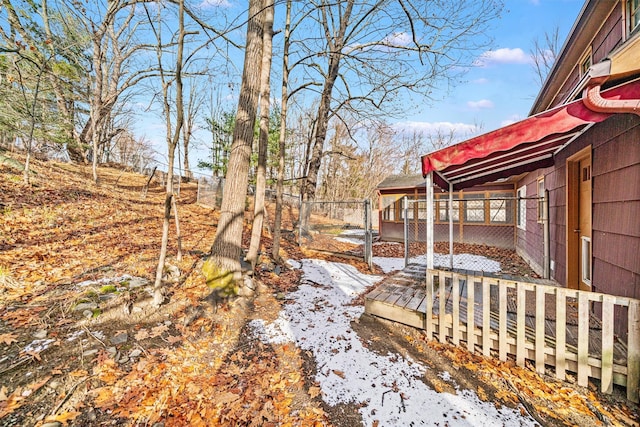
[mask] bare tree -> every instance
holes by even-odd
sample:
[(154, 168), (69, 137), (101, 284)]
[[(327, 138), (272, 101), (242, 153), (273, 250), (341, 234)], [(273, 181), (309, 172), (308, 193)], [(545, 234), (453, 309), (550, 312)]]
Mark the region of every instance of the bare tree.
[[(156, 52), (162, 90), (163, 110), (166, 123), (166, 132), (168, 167), (164, 208), (162, 241), (154, 285), (154, 305), (159, 306), (164, 300), (164, 294), (161, 286), (168, 243), (168, 238), (171, 216), (171, 209), (176, 206), (173, 200), (174, 196), (173, 189), (173, 173), (175, 158), (175, 151), (178, 144), (184, 119), (183, 104), (183, 82), (182, 78), (183, 56), (186, 32), (184, 21), (184, 0), (178, 0), (178, 30), (176, 48), (175, 68), (173, 78), (165, 72), (162, 55), (164, 47), (161, 34), (162, 17), (160, 12), (156, 13), (158, 22), (157, 27), (147, 7), (145, 7), (149, 21), (153, 28), (157, 43)], [(174, 126), (171, 119), (172, 113), (169, 90), (173, 80), (175, 84), (175, 100), (176, 120)]]
[(418, 163), (419, 156), (426, 153), (424, 149), (424, 134), (421, 132), (414, 129), (409, 135), (403, 133), (399, 140), (402, 148), (401, 159), (401, 173), (407, 175), (417, 173), (419, 172), (419, 161)]
[(248, 185), (247, 183), (260, 87), (261, 67), (255, 64), (261, 64), (262, 58), (263, 0), (250, 0), (249, 5), (244, 65), (233, 139), (224, 190), (220, 216), (214, 241), (212, 245), (210, 258), (204, 263), (203, 270), (208, 285), (223, 295), (228, 296), (239, 293), (238, 284), (242, 274), (240, 261), (242, 249), (243, 216)]
[[(297, 90), (315, 91), (319, 98), (307, 172), (302, 188), (303, 200), (310, 201), (314, 199), (330, 119), (343, 120), (347, 113), (358, 117), (374, 114), (392, 115), (407, 108), (402, 94), (415, 93), (428, 100), (437, 83), (451, 79), (462, 65), (470, 63), (474, 54), (488, 43), (485, 33), (488, 23), (499, 15), (502, 6), (495, 0), (482, 0), (463, 2), (425, 2), (421, 0), (348, 0), (340, 2), (317, 0), (299, 12), (309, 24), (300, 23), (296, 33), (305, 35), (296, 40), (296, 63), (305, 77), (305, 83)], [(306, 220), (304, 212), (301, 219)]]
[(198, 88), (196, 78), (189, 79), (189, 89), (183, 127), (183, 147), (184, 159), (183, 164), (186, 178), (192, 178), (192, 173), (190, 168), (189, 155), (192, 142), (192, 138), (197, 128), (197, 121), (204, 103), (204, 93)]
[(541, 87), (543, 85), (550, 71), (554, 64), (559, 51), (559, 26), (557, 25), (549, 31), (544, 33), (543, 39), (536, 37), (532, 42), (531, 55), (533, 62), (533, 67)]
[(267, 156), (269, 140), (270, 110), (270, 80), (272, 57), (272, 40), (273, 36), (274, 4), (273, 0), (266, 0), (264, 11), (262, 56), (260, 86), (260, 121), (257, 170), (256, 179), (256, 188), (254, 196), (254, 217), (252, 225), (252, 231), (250, 244), (246, 259), (254, 270), (257, 263), (265, 214), (265, 199)]

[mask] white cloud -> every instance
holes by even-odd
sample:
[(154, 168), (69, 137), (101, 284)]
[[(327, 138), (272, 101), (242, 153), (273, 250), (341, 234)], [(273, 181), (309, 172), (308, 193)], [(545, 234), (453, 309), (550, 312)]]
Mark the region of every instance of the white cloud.
[(485, 84), (489, 83), (489, 79), (485, 78), (480, 78), (473, 80), (472, 83), (479, 84)]
[(531, 56), (523, 51), (521, 48), (503, 48), (485, 52), (475, 61), (475, 65), (483, 67), (486, 66), (500, 64), (528, 64), (532, 62)]
[(480, 130), (477, 125), (473, 124), (444, 122), (430, 122), (408, 121), (395, 123), (394, 127), (401, 133), (408, 133), (419, 132), (428, 135), (434, 135), (453, 132), (457, 135), (464, 136), (477, 133)]
[(490, 109), (494, 107), (494, 103), (491, 101), (486, 99), (482, 99), (478, 101), (468, 101), (467, 104), (468, 107), (475, 110), (482, 109)]
[(508, 118), (502, 121), (501, 120), (500, 126), (503, 127), (517, 122), (523, 120), (523, 119), (524, 118), (517, 114), (514, 114)]
[(214, 8), (218, 7), (223, 8), (228, 8), (232, 6), (230, 2), (227, 0), (203, 0), (200, 4), (201, 9), (202, 8)]
[(390, 44), (394, 46), (405, 46), (409, 45), (412, 41), (411, 37), (408, 33), (404, 32), (397, 32), (385, 37), (384, 42)]

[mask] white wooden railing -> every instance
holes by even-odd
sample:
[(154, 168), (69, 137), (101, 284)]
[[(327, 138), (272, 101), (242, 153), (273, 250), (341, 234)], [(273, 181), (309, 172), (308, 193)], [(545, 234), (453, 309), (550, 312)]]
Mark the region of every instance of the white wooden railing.
[[(538, 372), (544, 373), (545, 365), (554, 366), (557, 379), (564, 380), (567, 372), (575, 372), (579, 386), (587, 386), (589, 377), (600, 379), (602, 393), (611, 393), (614, 383), (626, 387), (628, 399), (637, 403), (639, 399), (640, 373), (640, 300), (547, 285), (513, 281), (438, 270), (428, 270), (425, 327), (428, 339), (450, 340), (454, 345), (466, 345), (469, 351), (480, 350), (486, 357), (496, 352), (500, 360), (506, 361), (508, 356), (513, 357), (518, 365), (524, 366), (526, 359), (533, 361)], [(616, 313), (627, 321), (627, 337), (626, 343), (614, 336), (614, 318)]]

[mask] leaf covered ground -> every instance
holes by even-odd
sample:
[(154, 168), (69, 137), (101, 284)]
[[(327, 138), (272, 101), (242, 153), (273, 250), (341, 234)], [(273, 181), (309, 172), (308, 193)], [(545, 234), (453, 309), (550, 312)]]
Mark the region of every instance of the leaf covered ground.
[[(359, 402), (329, 405), (317, 375), (320, 370), (312, 351), (294, 342), (272, 343), (257, 338), (251, 326), (255, 322), (275, 322), (301, 283), (302, 270), (281, 266), (275, 271), (273, 261), (263, 256), (257, 270), (258, 291), (256, 298), (218, 301), (211, 298), (199, 269), (214, 239), (218, 211), (196, 204), (196, 184), (182, 182), (178, 199), (183, 252), (182, 260), (176, 260), (177, 244), (172, 230), (166, 279), (169, 303), (156, 310), (151, 304), (150, 283), (154, 276), (160, 243), (163, 188), (154, 180), (145, 196), (142, 190), (148, 177), (114, 168), (99, 168), (100, 186), (92, 185), (90, 166), (35, 161), (32, 187), (21, 184), (22, 172), (9, 165), (0, 165), (0, 426), (111, 425), (171, 425), (358, 426), (364, 423)], [(451, 346), (426, 342), (419, 331), (364, 316), (352, 326), (365, 347), (383, 355), (394, 352), (429, 366), (432, 371), (421, 380), (440, 393), (457, 393), (441, 375), (447, 371), (461, 384), (495, 405), (516, 408), (545, 425), (637, 425), (636, 409), (618, 396), (599, 396), (596, 385), (587, 389), (537, 376), (533, 371), (473, 355)], [(284, 233), (282, 256), (291, 259), (309, 258), (293, 243), (293, 233)], [(348, 263), (365, 273), (365, 264), (356, 260), (323, 256), (329, 261)], [(294, 230), (286, 209), (283, 229)], [(339, 380), (346, 373), (336, 369), (331, 374)], [(266, 236), (263, 253), (270, 251), (270, 239)]]

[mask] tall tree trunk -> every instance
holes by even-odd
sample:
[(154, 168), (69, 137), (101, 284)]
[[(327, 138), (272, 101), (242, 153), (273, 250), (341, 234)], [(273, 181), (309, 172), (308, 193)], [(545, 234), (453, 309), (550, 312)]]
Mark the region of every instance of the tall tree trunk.
[(330, 63), (329, 72), (321, 96), (320, 104), (318, 110), (315, 131), (310, 156), (307, 166), (307, 172), (302, 184), (302, 208), (300, 213), (301, 229), (308, 230), (309, 221), (311, 209), (309, 203), (315, 200), (317, 184), (328, 126), (330, 106), (333, 88), (338, 74), (339, 64), (340, 59), (338, 54), (332, 54), (330, 58)]
[(272, 48), (274, 9), (273, 0), (269, 0), (264, 11), (263, 40), (263, 47), (261, 69), (261, 79), (260, 84), (261, 88), (260, 101), (260, 125), (258, 155), (258, 161), (256, 183), (256, 189), (254, 199), (254, 218), (252, 226), (252, 232), (249, 250), (246, 258), (254, 270), (257, 263), (263, 228), (265, 207), (266, 170), (269, 130), (270, 100), (270, 77), (272, 58)]
[(233, 138), (224, 188), (220, 217), (211, 251), (211, 256), (203, 266), (203, 272), (209, 286), (228, 295), (238, 292), (237, 284), (242, 276), (240, 260), (242, 243), (243, 219), (248, 182), (254, 126), (260, 87), (260, 66), (262, 59), (262, 16), (263, 0), (250, 0), (248, 13), (247, 38), (242, 81)]
[(291, 0), (287, 0), (286, 8), (286, 17), (284, 35), (283, 60), (283, 71), (281, 97), (281, 109), (278, 160), (276, 196), (276, 202), (274, 222), (274, 229), (272, 249), (272, 258), (278, 262), (281, 260), (280, 255), (280, 246), (283, 199), (285, 160), (286, 138), (286, 123), (288, 103), (288, 82), (289, 74), (288, 61), (290, 37), (291, 5)]
[[(320, 170), (321, 163), (328, 126), (330, 108), (334, 86), (339, 73), (340, 63), (344, 46), (345, 35), (347, 26), (351, 17), (351, 13), (353, 8), (354, 0), (348, 0), (344, 13), (341, 17), (340, 27), (338, 33), (330, 37), (327, 41), (329, 45), (329, 63), (325, 81), (322, 92), (315, 125), (315, 131), (311, 153), (307, 168), (307, 173), (302, 186), (302, 206), (305, 207), (305, 202), (311, 202), (315, 199), (318, 175)], [(311, 209), (305, 208), (300, 212), (301, 230), (307, 230)], [(324, 20), (330, 19), (324, 16)]]

